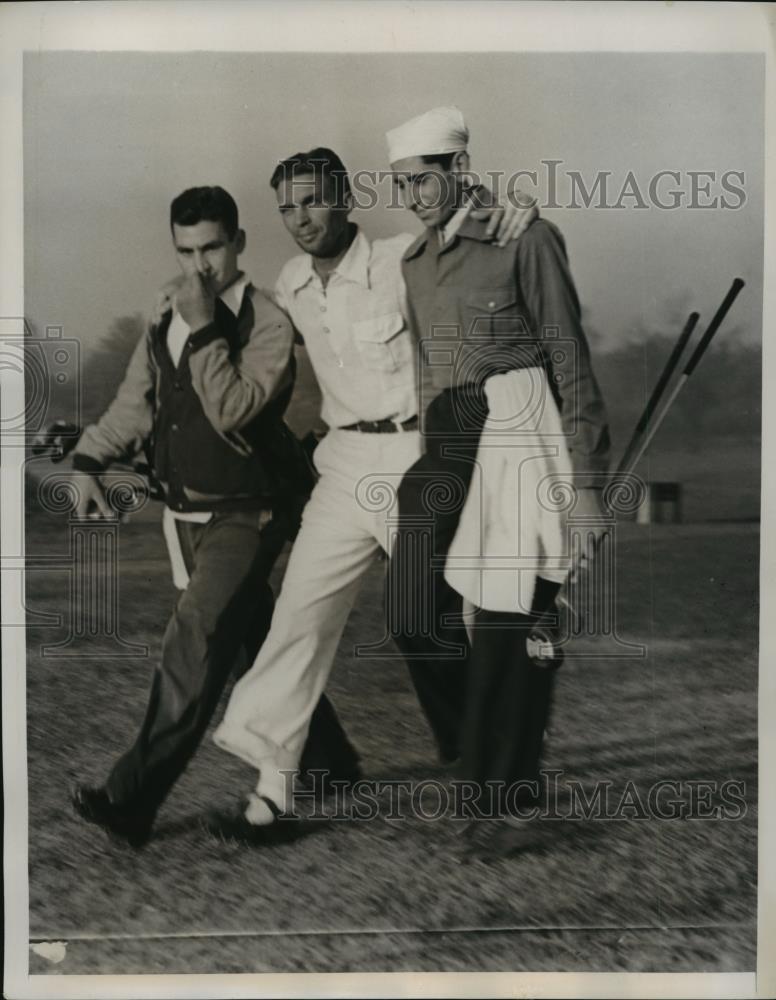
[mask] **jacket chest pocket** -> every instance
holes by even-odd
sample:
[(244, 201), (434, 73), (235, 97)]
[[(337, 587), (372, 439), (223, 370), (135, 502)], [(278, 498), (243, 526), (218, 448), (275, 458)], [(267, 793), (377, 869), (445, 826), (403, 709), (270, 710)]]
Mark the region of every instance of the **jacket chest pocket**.
[(377, 371), (394, 372), (411, 360), (411, 345), (403, 316), (397, 312), (392, 312), (353, 322), (351, 327), (360, 360), (366, 368)]
[(519, 314), (517, 295), (512, 287), (503, 287), (475, 289), (471, 290), (463, 297), (461, 302), (462, 334), (464, 338), (475, 337), (491, 337), (508, 334), (514, 336), (524, 332), (527, 336), (528, 330), (524, 320)]

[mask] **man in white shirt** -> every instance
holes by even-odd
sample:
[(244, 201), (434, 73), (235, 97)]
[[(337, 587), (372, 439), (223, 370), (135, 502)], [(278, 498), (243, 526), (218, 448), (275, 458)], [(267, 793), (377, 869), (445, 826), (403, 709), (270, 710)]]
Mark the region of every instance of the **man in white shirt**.
[[(361, 485), (377, 472), (395, 484), (421, 454), (414, 349), (406, 319), (406, 300), (400, 260), (415, 237), (408, 234), (370, 242), (348, 217), (353, 206), (346, 169), (333, 150), (318, 148), (280, 162), (271, 180), (284, 224), (304, 253), (285, 264), (276, 285), (276, 298), (306, 346), (322, 392), (322, 417), (331, 428), (313, 456), (320, 478), (305, 509), (273, 617), (271, 630), (251, 670), (238, 682), (214, 738), (217, 744), (257, 767), (260, 773), (258, 786), (240, 815), (212, 817), (211, 828), (221, 834), (261, 842), (263, 833), (290, 804), (288, 774), (298, 767), (313, 708), (324, 689), (345, 624), (363, 578), (379, 551), (390, 548), (392, 508), (371, 500)], [(456, 759), (466, 677), (463, 671), (447, 664), (440, 672), (427, 665), (420, 671), (410, 662), (410, 674), (444, 761)], [(503, 218), (498, 236), (520, 231), (537, 213), (531, 208)]]

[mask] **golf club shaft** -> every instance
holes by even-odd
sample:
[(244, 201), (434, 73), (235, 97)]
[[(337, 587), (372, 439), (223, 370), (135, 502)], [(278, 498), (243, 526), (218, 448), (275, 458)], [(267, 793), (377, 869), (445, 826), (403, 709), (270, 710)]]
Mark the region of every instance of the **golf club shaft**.
[[(617, 476), (630, 474), (635, 468), (659, 429), (673, 404), (694, 371), (737, 296), (745, 284), (742, 279), (736, 278), (680, 376), (660, 413), (636, 446), (628, 445), (632, 455), (624, 455), (617, 470), (610, 478), (609, 483), (616, 481)], [(570, 576), (562, 586), (558, 596), (558, 603), (567, 607), (573, 612), (569, 592), (572, 585)], [(645, 427), (651, 416), (646, 415)], [(634, 433), (633, 438), (638, 440), (639, 435)], [(686, 340), (683, 330), (682, 339)], [(692, 315), (688, 321), (689, 327)]]
[(645, 431), (662, 397), (666, 387), (670, 379), (677, 367), (684, 349), (692, 334), (697, 324), (699, 317), (698, 312), (692, 312), (689, 316), (683, 329), (671, 353), (640, 418), (636, 425), (618, 466), (615, 475), (623, 472), (627, 467), (632, 454), (637, 445), (639, 438)]
[(718, 329), (737, 296), (746, 283), (740, 278), (735, 278), (725, 298), (720, 306), (686, 366), (683, 373), (689, 377), (701, 359), (714, 335)]
[[(736, 278), (700, 341), (691, 356), (659, 415), (647, 430), (640, 443), (636, 443), (648, 424), (652, 414), (645, 411), (646, 418), (639, 421), (643, 426), (640, 431), (638, 424), (629, 446), (612, 478), (613, 481), (617, 475), (633, 471), (660, 427), (671, 407), (701, 359), (737, 296), (745, 284), (742, 279)], [(688, 320), (688, 327), (692, 320), (697, 314), (693, 313)], [(688, 339), (683, 336), (687, 330), (687, 326), (679, 341)], [(667, 376), (663, 385), (669, 380)], [(690, 331), (695, 324), (693, 321)]]
[(671, 393), (663, 409), (649, 428), (648, 432), (641, 438), (637, 448), (628, 462), (623, 468), (618, 469), (618, 473), (629, 473), (635, 468), (662, 424), (670, 408), (690, 377), (686, 373), (682, 373)]

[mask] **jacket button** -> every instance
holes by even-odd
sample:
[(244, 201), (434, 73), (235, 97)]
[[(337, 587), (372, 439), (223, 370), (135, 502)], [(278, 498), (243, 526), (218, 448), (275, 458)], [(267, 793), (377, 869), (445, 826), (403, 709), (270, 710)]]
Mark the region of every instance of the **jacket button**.
[(177, 390), (181, 390), (182, 386), (180, 382), (176, 381), (175, 383), (174, 381), (174, 388)]
[(172, 424), (171, 429), (173, 431), (178, 431), (179, 429), (178, 425), (176, 424)]
[(488, 304), (488, 308), (492, 309), (495, 308), (496, 303), (494, 302), (496, 301), (490, 301)]

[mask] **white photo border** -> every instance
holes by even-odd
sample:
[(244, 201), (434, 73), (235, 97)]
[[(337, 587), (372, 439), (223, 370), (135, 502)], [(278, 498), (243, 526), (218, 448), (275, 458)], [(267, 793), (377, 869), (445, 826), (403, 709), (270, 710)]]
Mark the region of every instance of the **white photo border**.
[[(586, 3), (448, 2), (444, 0), (357, 3), (353, 0), (246, 0), (242, 2), (119, 2), (3, 4), (0, 8), (0, 96), (2, 119), (0, 211), (0, 316), (23, 316), (22, 53), (30, 50), (130, 51), (457, 51), (764, 52), (766, 59), (766, 122), (776, 122), (776, 79), (773, 50), (776, 9), (769, 4), (687, 3)], [(28, 976), (27, 792), (25, 718), (25, 629), (3, 627), (3, 739), (5, 814), (5, 996), (38, 997), (469, 996), (543, 996), (764, 997), (776, 995), (773, 943), (776, 939), (776, 794), (771, 776), (776, 765), (776, 674), (769, 663), (776, 648), (776, 543), (776, 470), (771, 462), (762, 463), (762, 505), (759, 715), (759, 772), (766, 777), (760, 787), (758, 974), (475, 974), (418, 973), (305, 975)], [(24, 514), (20, 504), (23, 449), (2, 449), (2, 553), (23, 555)], [(776, 275), (776, 129), (766, 132), (765, 275)], [(2, 619), (18, 621), (23, 611), (24, 575), (21, 570), (2, 573)], [(4, 413), (23, 413), (23, 386), (3, 374), (1, 399)], [(762, 454), (773, 454), (776, 401), (764, 392)], [(776, 287), (765, 280), (763, 331), (776, 327)], [(763, 385), (776, 378), (776, 345), (763, 336)], [(304, 17), (306, 30), (298, 32), (299, 17)]]

